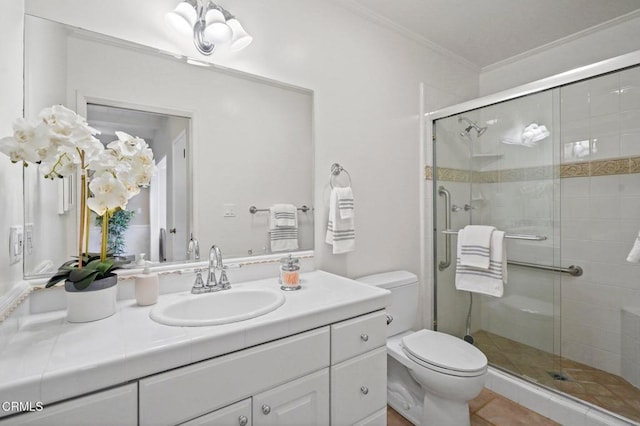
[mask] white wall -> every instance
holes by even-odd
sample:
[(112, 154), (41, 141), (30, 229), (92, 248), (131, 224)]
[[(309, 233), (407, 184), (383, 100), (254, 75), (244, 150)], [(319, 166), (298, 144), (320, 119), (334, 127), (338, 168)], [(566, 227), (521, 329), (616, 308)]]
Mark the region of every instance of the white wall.
[[(0, 28), (2, 28), (2, 37), (0, 37), (0, 51), (2, 55), (0, 62), (0, 93), (2, 93), (2, 102), (0, 102), (0, 137), (12, 135), (12, 128), (11, 124), (16, 117), (22, 116), (23, 97), (22, 92), (23, 72), (22, 58), (23, 23), (22, 19), (23, 9), (23, 1), (5, 1), (0, 3)], [(11, 164), (6, 156), (0, 153), (0, 196), (2, 203), (0, 209), (0, 295), (6, 293), (16, 281), (22, 277), (22, 262), (9, 266), (9, 258), (7, 250), (9, 246), (9, 226), (22, 224), (22, 167), (16, 164)]]
[(534, 81), (579, 67), (587, 65), (640, 49), (640, 15), (629, 15), (629, 19), (572, 37), (544, 48), (537, 49), (483, 69), (480, 75), (480, 94), (485, 95)]
[[(221, 51), (210, 57), (199, 57), (219, 64), (308, 88), (314, 90), (316, 246), (316, 263), (318, 267), (352, 277), (397, 268), (419, 272), (419, 185), (423, 161), (419, 156), (419, 82), (425, 82), (425, 109), (429, 111), (476, 97), (478, 93), (478, 76), (475, 70), (466, 69), (455, 60), (444, 56), (354, 14), (333, 1), (285, 0), (274, 2), (254, 0), (237, 0), (221, 3), (237, 15), (254, 37), (254, 44), (235, 56)], [(198, 57), (190, 40), (178, 41), (178, 36), (165, 30), (163, 14), (175, 6), (176, 0), (144, 0), (134, 2), (122, 0), (67, 0), (65, 6), (45, 0), (27, 0), (27, 11), (33, 14), (167, 50)], [(351, 173), (356, 200), (357, 250), (351, 254), (334, 256), (323, 240), (326, 217), (330, 165), (338, 161)]]

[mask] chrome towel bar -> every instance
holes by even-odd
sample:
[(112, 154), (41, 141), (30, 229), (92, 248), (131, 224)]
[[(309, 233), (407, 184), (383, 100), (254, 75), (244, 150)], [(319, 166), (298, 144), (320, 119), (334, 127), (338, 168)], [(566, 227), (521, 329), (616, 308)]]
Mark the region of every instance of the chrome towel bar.
[[(270, 210), (268, 209), (259, 209), (255, 206), (250, 206), (249, 211), (251, 214), (255, 214), (257, 212), (267, 212)], [(297, 210), (299, 210), (305, 213), (312, 209), (306, 205), (302, 205), (302, 206), (297, 208)]]
[(583, 269), (579, 266), (575, 265), (571, 265), (568, 267), (559, 267), (546, 265), (542, 265), (525, 262), (516, 261), (508, 260), (507, 263), (511, 265), (526, 267), (544, 270), (556, 272), (566, 273), (572, 276), (580, 277), (583, 273)]
[[(543, 236), (524, 234), (511, 234), (507, 233), (504, 238), (511, 239), (525, 240), (538, 241), (543, 241), (547, 239), (547, 237)], [(457, 235), (459, 231), (448, 229), (446, 229), (441, 232), (446, 235)]]
[[(549, 271), (565, 273), (569, 274), (569, 275), (578, 277), (583, 274), (583, 269), (579, 266), (575, 265), (571, 265), (568, 267), (563, 267), (547, 265), (541, 265), (532, 263), (509, 260), (506, 262), (510, 265), (539, 269)], [(543, 241), (548, 238), (545, 236), (541, 236), (525, 234), (505, 234), (505, 238), (522, 240)], [(446, 229), (441, 232), (446, 235), (457, 235), (458, 231)]]

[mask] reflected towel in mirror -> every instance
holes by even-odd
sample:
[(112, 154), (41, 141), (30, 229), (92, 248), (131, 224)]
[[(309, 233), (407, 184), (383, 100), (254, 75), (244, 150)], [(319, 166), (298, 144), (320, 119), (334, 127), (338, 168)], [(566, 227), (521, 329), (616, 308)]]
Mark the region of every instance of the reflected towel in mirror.
[(297, 209), (294, 205), (288, 204), (275, 204), (269, 208), (269, 235), (271, 250), (273, 252), (296, 250), (298, 249), (298, 232)]

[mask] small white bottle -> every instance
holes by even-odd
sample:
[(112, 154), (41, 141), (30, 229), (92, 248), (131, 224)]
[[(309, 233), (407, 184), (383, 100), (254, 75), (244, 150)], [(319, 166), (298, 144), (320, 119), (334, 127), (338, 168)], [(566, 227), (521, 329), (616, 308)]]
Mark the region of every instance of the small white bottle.
[(145, 306), (154, 304), (157, 302), (159, 291), (159, 278), (157, 273), (150, 273), (149, 266), (151, 262), (146, 261), (144, 267), (142, 275), (137, 275), (135, 279), (135, 296), (137, 304), (141, 306)]

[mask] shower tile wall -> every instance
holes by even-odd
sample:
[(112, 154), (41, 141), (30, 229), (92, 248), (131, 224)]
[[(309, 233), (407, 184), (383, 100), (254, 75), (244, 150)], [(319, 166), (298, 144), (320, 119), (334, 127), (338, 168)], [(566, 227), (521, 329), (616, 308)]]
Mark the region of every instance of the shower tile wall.
[[(561, 89), (561, 148), (563, 164), (584, 163), (587, 176), (561, 179), (562, 209), (561, 255), (563, 266), (575, 264), (584, 267), (584, 275), (578, 278), (563, 276), (561, 304), (562, 318), (562, 355), (615, 374), (621, 374), (621, 355), (622, 341), (621, 320), (623, 307), (640, 307), (640, 265), (628, 263), (625, 259), (640, 228), (640, 174), (617, 169), (615, 164), (607, 160), (640, 156), (640, 69), (635, 68), (567, 86)], [(609, 175), (595, 176), (602, 173), (622, 173)]]

